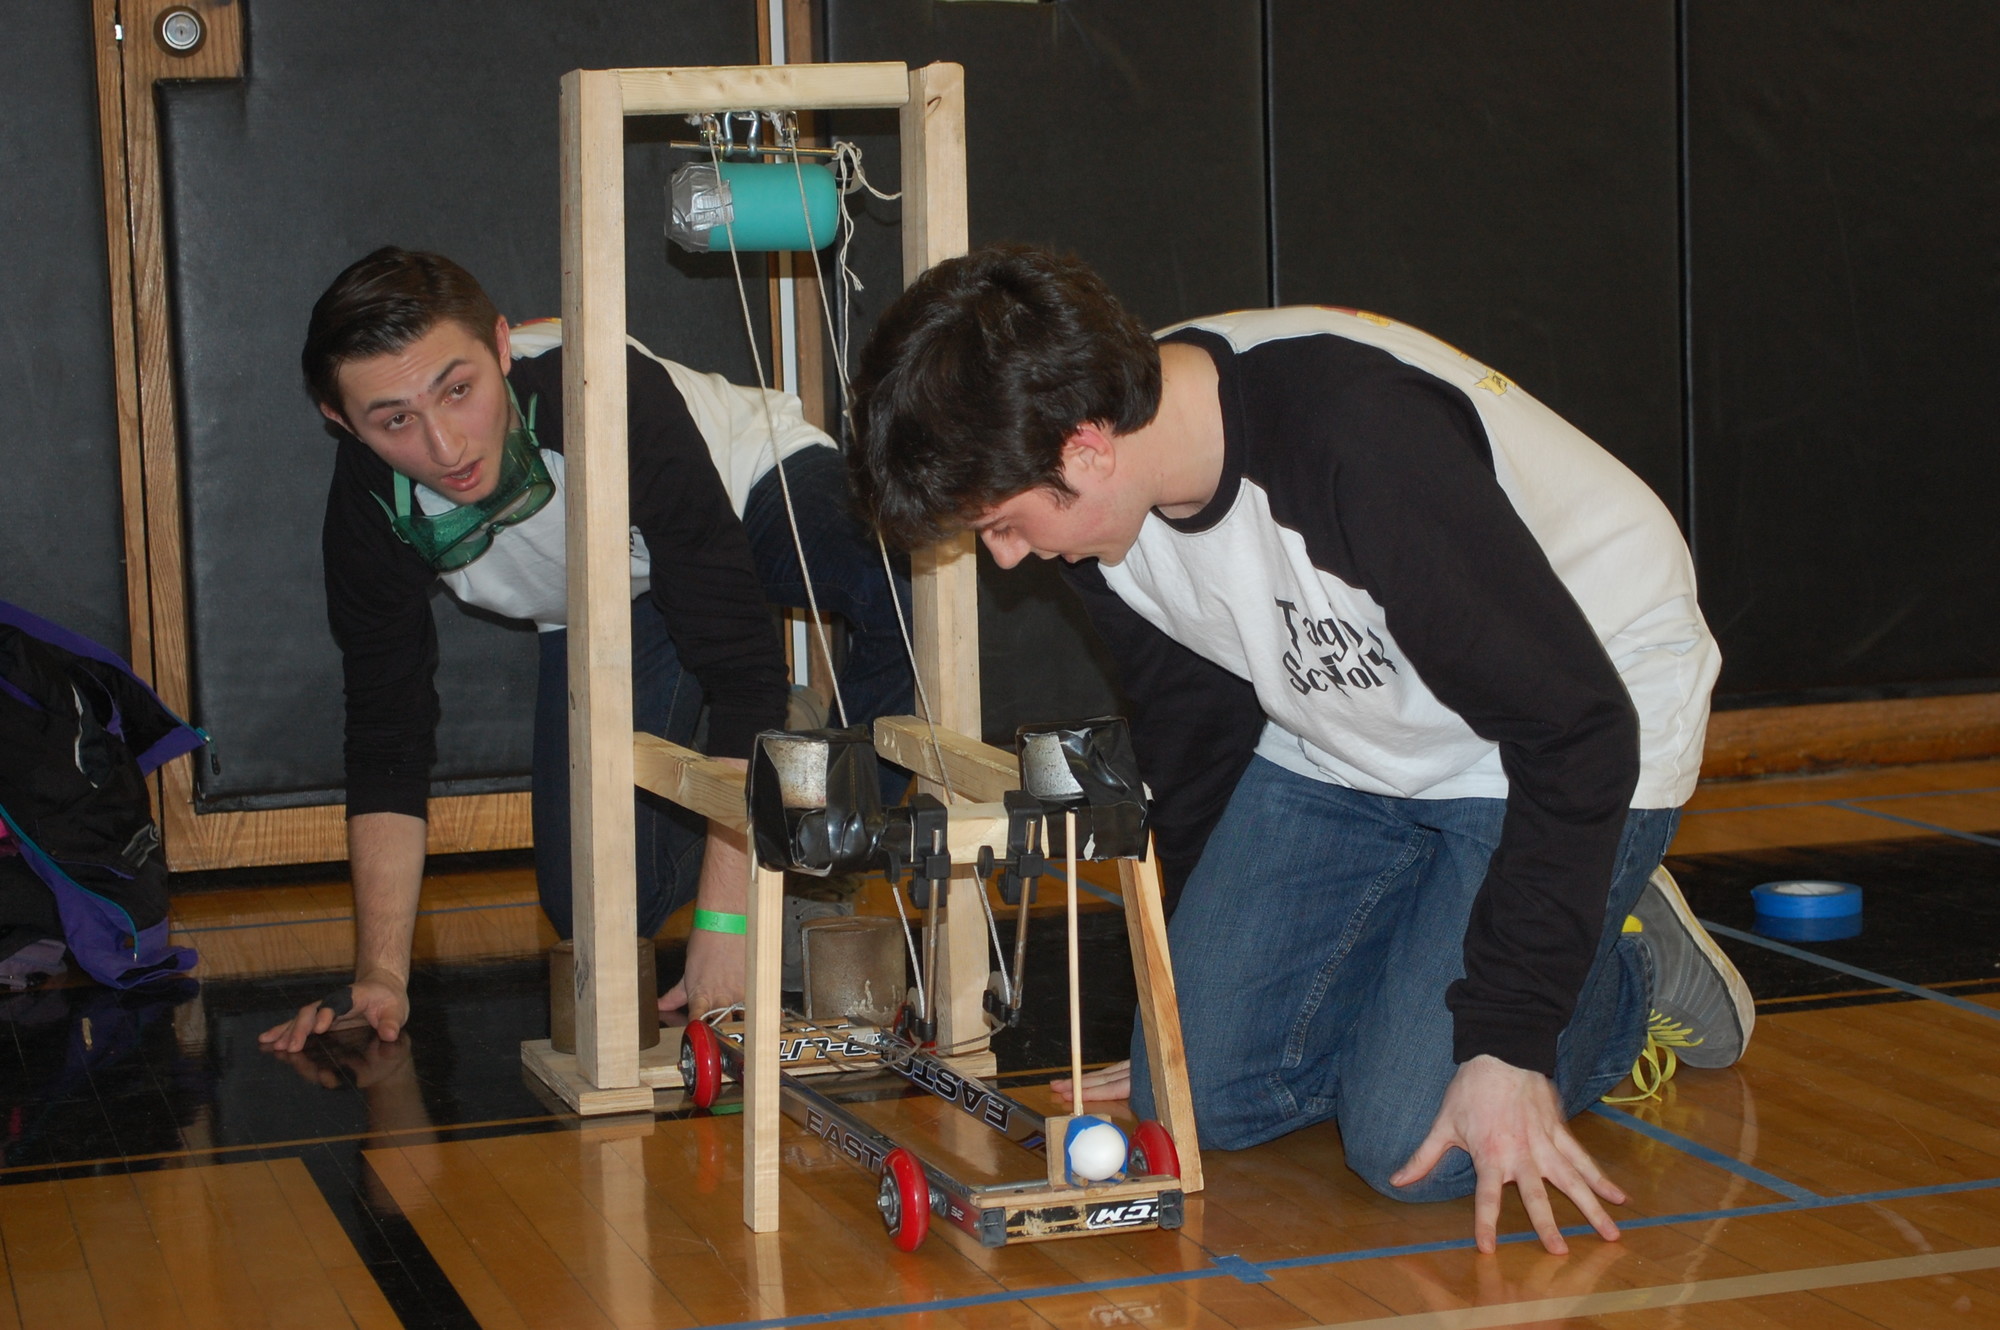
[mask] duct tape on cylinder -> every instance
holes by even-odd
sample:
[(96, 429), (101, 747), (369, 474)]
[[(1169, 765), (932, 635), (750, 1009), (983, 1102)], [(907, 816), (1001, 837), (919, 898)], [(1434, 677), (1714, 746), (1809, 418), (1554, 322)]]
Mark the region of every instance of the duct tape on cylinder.
[(839, 189), (833, 172), (824, 165), (727, 161), (691, 163), (676, 171), (669, 184), (668, 238), (691, 253), (729, 252), (733, 244), (737, 252), (801, 251), (822, 249), (836, 238), (839, 214)]

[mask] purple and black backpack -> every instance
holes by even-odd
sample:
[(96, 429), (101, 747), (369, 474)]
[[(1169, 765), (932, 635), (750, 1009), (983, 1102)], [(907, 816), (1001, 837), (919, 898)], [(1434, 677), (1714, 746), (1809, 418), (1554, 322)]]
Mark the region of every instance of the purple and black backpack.
[(173, 714), (123, 660), (100, 645), (0, 600), (0, 830), (0, 948), (13, 955), (59, 938), (93, 979), (123, 990), (187, 971), (197, 960), (193, 950), (169, 945), (167, 873), (144, 779), (162, 764), (204, 744), (207, 736)]

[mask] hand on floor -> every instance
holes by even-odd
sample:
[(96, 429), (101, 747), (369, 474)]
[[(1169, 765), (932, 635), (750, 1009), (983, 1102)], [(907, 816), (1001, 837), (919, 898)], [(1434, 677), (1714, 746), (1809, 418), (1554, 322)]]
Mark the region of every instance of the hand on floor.
[(1514, 1183), (1542, 1244), (1550, 1253), (1564, 1254), (1568, 1249), (1550, 1206), (1546, 1184), (1551, 1183), (1568, 1196), (1604, 1241), (1617, 1241), (1620, 1232), (1598, 1200), (1624, 1205), (1627, 1199), (1568, 1130), (1551, 1080), (1484, 1054), (1462, 1064), (1447, 1090), (1438, 1116), (1426, 1140), (1390, 1180), (1391, 1186), (1405, 1187), (1427, 1176), (1452, 1146), (1465, 1150), (1476, 1168), (1475, 1240), (1480, 1252), (1493, 1253), (1497, 1243), (1497, 1224), (1504, 1185)]
[(1082, 1102), (1122, 1101), (1130, 1097), (1131, 1062), (1123, 1060), (1084, 1074), (1081, 1084), (1082, 1093), (1080, 1102), (1072, 1097), (1070, 1078), (1052, 1080), (1050, 1088), (1058, 1100), (1071, 1100), (1073, 1112), (1077, 1110)]
[(272, 1050), (308, 1083), (327, 1089), (336, 1089), (350, 1082), (356, 1089), (367, 1090), (393, 1078), (412, 1075), (411, 1040), (402, 1036), (392, 1042), (376, 1038), (372, 1030), (358, 1026), (332, 1033), (305, 1051)]
[(659, 1000), (658, 1008), (662, 1013), (687, 1008), (690, 1019), (699, 1019), (708, 1012), (736, 1005), (743, 1001), (746, 988), (745, 938), (741, 935), (714, 932), (695, 928), (689, 936), (684, 976)]
[(291, 1020), (284, 1021), (259, 1035), (259, 1044), (277, 1053), (297, 1053), (310, 1037), (333, 1030), (369, 1026), (382, 1040), (395, 1041), (408, 1020), (409, 1005), (405, 986), (394, 978), (364, 977), (320, 1000), (306, 1004)]

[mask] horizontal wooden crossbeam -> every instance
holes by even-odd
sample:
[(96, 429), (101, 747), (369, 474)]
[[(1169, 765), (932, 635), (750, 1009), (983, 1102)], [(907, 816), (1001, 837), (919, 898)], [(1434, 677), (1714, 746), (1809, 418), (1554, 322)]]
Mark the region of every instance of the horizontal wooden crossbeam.
[(625, 115), (676, 114), (750, 110), (896, 109), (909, 102), (908, 71), (900, 62), (874, 63), (695, 67), (616, 70)]

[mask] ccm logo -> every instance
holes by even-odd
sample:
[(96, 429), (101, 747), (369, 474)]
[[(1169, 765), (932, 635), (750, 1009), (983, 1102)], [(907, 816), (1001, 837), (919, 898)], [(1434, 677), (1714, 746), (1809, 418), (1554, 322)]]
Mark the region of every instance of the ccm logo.
[(1126, 1202), (1105, 1204), (1089, 1208), (1086, 1217), (1086, 1228), (1091, 1230), (1135, 1226), (1157, 1222), (1159, 1218), (1159, 1202), (1156, 1196)]

